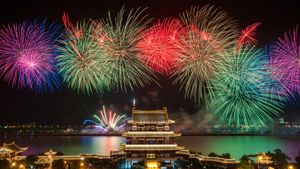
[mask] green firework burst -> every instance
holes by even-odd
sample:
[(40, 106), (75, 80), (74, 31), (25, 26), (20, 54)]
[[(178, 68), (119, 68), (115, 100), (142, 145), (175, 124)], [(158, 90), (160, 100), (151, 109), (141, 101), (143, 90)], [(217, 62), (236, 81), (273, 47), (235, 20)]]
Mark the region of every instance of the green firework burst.
[(173, 74), (174, 82), (175, 83), (180, 85), (180, 89), (184, 91), (185, 97), (193, 99), (198, 103), (205, 101), (207, 97), (206, 93), (210, 91), (207, 85), (209, 81), (213, 76), (221, 63), (221, 57), (223, 52), (234, 45), (238, 34), (237, 29), (236, 21), (227, 15), (227, 13), (213, 6), (207, 5), (202, 7), (193, 7), (181, 15), (182, 22), (187, 26), (185, 35), (182, 38), (182, 44), (178, 45), (180, 49), (179, 53), (181, 60), (179, 67)]
[(248, 47), (240, 48), (238, 54), (234, 48), (225, 54), (221, 66), (218, 70), (215, 77), (211, 81), (212, 90), (214, 91), (211, 95), (212, 102), (211, 103), (212, 109), (217, 117), (220, 117), (220, 120), (231, 125), (261, 125), (265, 126), (268, 122), (272, 122), (274, 117), (280, 114), (284, 98), (269, 89), (272, 83), (277, 83), (270, 79), (270, 74), (268, 70), (268, 63), (266, 59), (267, 58), (263, 51), (258, 49)]
[(97, 24), (96, 28), (94, 31), (94, 36), (101, 50), (101, 54), (109, 58), (110, 71), (111, 79), (111, 83), (114, 90), (119, 91), (127, 92), (129, 90), (133, 91), (134, 89), (139, 87), (143, 87), (148, 84), (152, 81), (156, 81), (152, 78), (156, 76), (154, 76), (153, 72), (138, 59), (139, 51), (137, 44), (141, 37), (141, 32), (146, 26), (149, 22), (149, 19), (146, 19), (147, 15), (144, 14), (145, 9), (133, 9), (126, 13), (123, 7), (114, 18), (109, 11), (108, 18), (100, 20)]
[(93, 39), (91, 35), (91, 29), (93, 28), (93, 24), (90, 22), (83, 22), (79, 23), (67, 32), (62, 42), (63, 46), (59, 48), (60, 54), (57, 58), (59, 71), (63, 76), (64, 81), (68, 84), (68, 86), (75, 90), (90, 94), (94, 92), (99, 93), (109, 90), (110, 86), (110, 69), (109, 60), (102, 54), (100, 49), (96, 42)]

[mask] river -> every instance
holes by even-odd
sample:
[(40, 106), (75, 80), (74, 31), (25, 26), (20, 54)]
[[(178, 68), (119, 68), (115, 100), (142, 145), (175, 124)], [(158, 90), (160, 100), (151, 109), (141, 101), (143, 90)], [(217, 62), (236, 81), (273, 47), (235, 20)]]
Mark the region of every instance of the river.
[[(277, 136), (183, 136), (176, 139), (177, 144), (184, 146), (191, 150), (200, 152), (206, 154), (213, 152), (220, 154), (229, 152), (233, 158), (239, 159), (244, 154), (254, 154), (260, 152), (272, 151), (275, 149), (279, 148), (294, 160), (300, 150), (300, 136), (279, 137)], [(119, 145), (125, 142), (125, 138), (118, 136), (40, 136), (28, 137), (22, 136), (24, 137), (12, 137), (0, 138), (0, 143), (14, 141), (21, 146), (29, 146), (29, 149), (24, 154), (24, 155), (41, 153), (46, 151), (50, 148), (56, 151), (60, 151), (66, 154), (94, 153), (108, 155), (111, 150), (118, 150)]]

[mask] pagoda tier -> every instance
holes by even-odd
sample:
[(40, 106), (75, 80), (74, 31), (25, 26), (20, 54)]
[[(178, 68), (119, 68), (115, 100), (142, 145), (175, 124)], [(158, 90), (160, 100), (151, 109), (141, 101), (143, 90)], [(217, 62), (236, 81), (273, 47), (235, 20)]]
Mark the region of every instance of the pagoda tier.
[(158, 145), (154, 144), (122, 144), (120, 148), (121, 150), (126, 151), (152, 151), (150, 152), (157, 151), (175, 151), (182, 150), (185, 148), (181, 146), (177, 146), (177, 144), (162, 144)]
[(154, 138), (164, 138), (177, 137), (182, 135), (178, 133), (174, 133), (174, 131), (128, 131), (123, 133), (122, 132), (122, 136), (130, 138), (142, 137), (143, 138), (147, 137)]

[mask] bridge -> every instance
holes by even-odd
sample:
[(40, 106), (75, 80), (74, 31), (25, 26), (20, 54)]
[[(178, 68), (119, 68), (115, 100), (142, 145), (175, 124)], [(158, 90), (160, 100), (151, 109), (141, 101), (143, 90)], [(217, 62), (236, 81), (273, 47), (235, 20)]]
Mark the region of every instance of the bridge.
[(197, 159), (198, 161), (207, 162), (215, 162), (225, 164), (237, 164), (238, 162), (238, 161), (234, 159), (230, 159), (218, 157), (212, 157), (206, 156), (199, 154), (192, 154), (188, 151), (178, 151), (177, 154), (185, 155), (189, 157), (191, 159)]

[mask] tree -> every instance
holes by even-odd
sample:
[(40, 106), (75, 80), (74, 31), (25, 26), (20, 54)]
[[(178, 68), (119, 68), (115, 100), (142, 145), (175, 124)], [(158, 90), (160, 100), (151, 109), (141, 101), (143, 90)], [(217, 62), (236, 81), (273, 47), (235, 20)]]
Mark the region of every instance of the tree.
[(57, 160), (54, 160), (52, 164), (52, 169), (64, 169), (65, 168), (64, 163), (65, 162), (61, 159)]
[(299, 169), (300, 169), (300, 150), (298, 153), (298, 156), (295, 157), (296, 164), (296, 168)]
[(218, 157), (229, 159), (231, 158), (231, 157), (230, 153), (223, 153), (223, 154)]
[(253, 160), (252, 160), (248, 157), (250, 156), (244, 155), (240, 158), (239, 168), (244, 169), (254, 169), (253, 165), (252, 167)]
[(7, 160), (0, 160), (0, 168), (3, 169), (9, 169), (10, 167), (9, 161)]
[(35, 166), (35, 165), (34, 161), (35, 163), (38, 159), (38, 156), (34, 155), (28, 155), (25, 159), (26, 164), (29, 166)]
[(275, 149), (273, 152), (275, 153), (268, 152), (267, 155), (272, 157), (273, 165), (274, 163), (275, 168), (287, 168), (288, 164), (288, 160), (291, 160), (291, 158), (284, 153), (279, 149)]
[(218, 154), (217, 154), (213, 152), (212, 152), (207, 155), (210, 157), (218, 157)]
[(64, 155), (61, 151), (57, 151), (56, 156), (63, 156)]

